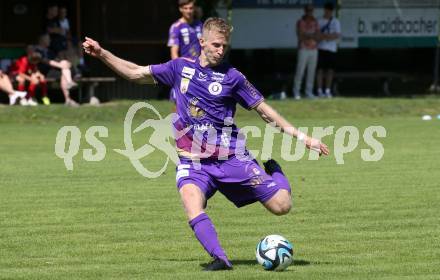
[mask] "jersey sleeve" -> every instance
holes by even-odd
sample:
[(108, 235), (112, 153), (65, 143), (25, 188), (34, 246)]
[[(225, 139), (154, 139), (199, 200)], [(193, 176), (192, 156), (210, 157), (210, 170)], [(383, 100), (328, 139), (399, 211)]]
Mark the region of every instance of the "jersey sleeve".
[(250, 110), (254, 108), (263, 101), (264, 101), (264, 98), (262, 94), (247, 80), (245, 76), (240, 73), (239, 77), (238, 78), (238, 82), (236, 86), (236, 90), (234, 95), (233, 95), (236, 101), (243, 107), (248, 110)]
[(175, 60), (171, 60), (165, 63), (161, 64), (152, 65), (150, 66), (150, 70), (154, 79), (156, 83), (159, 83), (170, 86), (173, 86), (175, 78), (175, 71), (176, 67), (177, 59)]
[(176, 24), (172, 24), (169, 31), (169, 36), (167, 46), (170, 47), (175, 46), (179, 46), (179, 31)]

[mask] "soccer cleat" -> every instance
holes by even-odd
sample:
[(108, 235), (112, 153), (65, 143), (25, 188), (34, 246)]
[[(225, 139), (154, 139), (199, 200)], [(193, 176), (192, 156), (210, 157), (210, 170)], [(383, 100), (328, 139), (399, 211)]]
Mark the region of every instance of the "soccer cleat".
[(232, 270), (232, 266), (225, 261), (219, 258), (216, 258), (203, 269), (203, 271), (211, 271), (228, 270)]
[(20, 101), (20, 105), (23, 106), (29, 106), (29, 104), (26, 98), (22, 98)]
[(69, 99), (65, 101), (65, 106), (75, 107), (79, 107), (80, 105), (72, 99)]
[(45, 104), (46, 105), (50, 105), (50, 99), (46, 96), (45, 95), (42, 99), (44, 105)]
[(19, 96), (18, 97), (17, 93), (13, 93), (15, 94), (11, 94), (9, 97), (9, 105), (15, 105), (16, 101)]
[(273, 159), (269, 159), (269, 160), (263, 163), (265, 170), (267, 174), (272, 175), (275, 171), (283, 173), (282, 172), (281, 166), (274, 160)]
[(29, 106), (37, 106), (38, 104), (36, 101), (31, 98), (27, 100), (27, 102)]

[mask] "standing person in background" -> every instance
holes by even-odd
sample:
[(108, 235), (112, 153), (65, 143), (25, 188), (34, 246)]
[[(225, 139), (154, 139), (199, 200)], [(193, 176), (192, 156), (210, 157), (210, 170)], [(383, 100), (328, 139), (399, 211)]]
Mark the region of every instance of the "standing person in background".
[(65, 30), (61, 27), (59, 17), (59, 8), (57, 4), (52, 4), (48, 6), (43, 33), (49, 34), (50, 38), (50, 44), (49, 49), (54, 52), (55, 55), (58, 55), (58, 53), (65, 50), (67, 46), (67, 40), (65, 34)]
[(59, 8), (59, 13), (58, 17), (59, 23), (62, 33), (62, 34), (68, 41), (72, 39), (70, 28), (70, 23), (68, 18), (67, 17), (67, 8), (63, 6)]
[[(176, 22), (171, 25), (169, 32), (168, 47), (170, 47), (170, 53), (171, 59), (175, 59), (179, 57), (196, 58), (200, 55), (201, 48), (200, 46), (199, 39), (201, 38), (203, 25), (201, 21), (195, 18), (195, 0), (178, 0), (178, 4), (181, 17)], [(176, 98), (174, 90), (171, 88), (170, 95), (170, 100), (175, 102)]]
[[(329, 2), (324, 5), (324, 16), (319, 20), (319, 24), (321, 35), (321, 40), (318, 45), (319, 55), (317, 77), (317, 92), (319, 97), (325, 97), (330, 98), (332, 97), (331, 88), (334, 72), (334, 67), (336, 63), (337, 43), (341, 35), (341, 29), (339, 20), (333, 17), (334, 5)], [(323, 88), (324, 80), (325, 78), (325, 89)]]
[(294, 81), (294, 86), (293, 91), (295, 100), (299, 100), (301, 97), (300, 93), (302, 81), (306, 67), (307, 69), (307, 76), (305, 93), (308, 98), (315, 98), (313, 92), (313, 88), (318, 55), (317, 47), (320, 34), (319, 26), (318, 22), (313, 15), (314, 8), (310, 3), (304, 7), (304, 14), (301, 19), (297, 21), (296, 27), (296, 31), (298, 39), (298, 52), (296, 70)]

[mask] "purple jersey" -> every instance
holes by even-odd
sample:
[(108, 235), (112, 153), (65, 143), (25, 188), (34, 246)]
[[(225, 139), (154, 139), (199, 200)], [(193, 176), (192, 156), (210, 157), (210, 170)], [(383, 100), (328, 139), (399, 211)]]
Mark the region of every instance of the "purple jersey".
[(200, 54), (201, 48), (199, 43), (199, 39), (202, 34), (202, 22), (198, 20), (194, 20), (191, 24), (185, 23), (179, 20), (172, 24), (169, 31), (169, 35), (168, 46), (179, 46), (179, 57), (197, 58)]
[[(151, 71), (156, 81), (172, 87), (176, 94), (177, 118), (174, 122), (174, 128), (178, 131), (189, 130), (182, 136), (177, 134), (176, 139), (177, 150), (183, 155), (199, 157), (215, 157), (235, 154), (236, 150), (244, 151), (245, 138), (239, 137), (238, 129), (234, 122), (234, 118), (237, 103), (249, 110), (261, 103), (264, 99), (260, 92), (236, 69), (226, 63), (213, 67), (201, 67), (198, 57), (194, 60), (183, 58), (179, 58), (163, 64), (151, 65)], [(195, 151), (194, 147), (201, 148)]]

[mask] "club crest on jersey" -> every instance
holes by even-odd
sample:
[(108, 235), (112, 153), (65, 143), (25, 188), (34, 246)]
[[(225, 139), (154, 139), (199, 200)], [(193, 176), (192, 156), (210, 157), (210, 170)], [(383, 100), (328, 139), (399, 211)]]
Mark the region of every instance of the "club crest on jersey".
[(182, 94), (185, 94), (188, 90), (190, 80), (186, 78), (182, 78), (181, 81), (180, 86), (180, 90)]
[(222, 91), (222, 85), (218, 82), (213, 82), (209, 84), (208, 89), (209, 93), (216, 96), (220, 94)]

